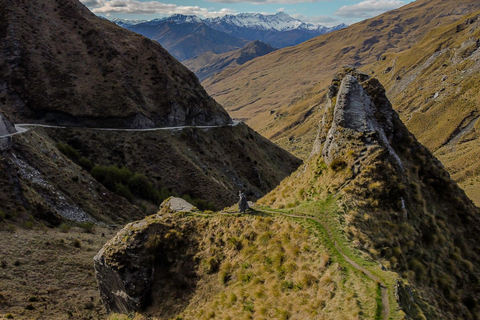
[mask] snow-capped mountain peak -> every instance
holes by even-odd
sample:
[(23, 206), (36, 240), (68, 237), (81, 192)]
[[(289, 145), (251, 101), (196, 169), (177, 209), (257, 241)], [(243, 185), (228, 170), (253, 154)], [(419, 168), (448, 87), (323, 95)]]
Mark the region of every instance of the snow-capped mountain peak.
[[(295, 45), (319, 35), (338, 30), (345, 27), (345, 25), (341, 25), (329, 28), (324, 26), (306, 23), (294, 18), (283, 12), (273, 14), (265, 15), (258, 13), (242, 13), (234, 15), (226, 15), (222, 17), (203, 19), (193, 15), (186, 15), (176, 14), (168, 17), (156, 19), (140, 23), (133, 21), (126, 21), (114, 20), (114, 22), (125, 28), (138, 32), (148, 34), (156, 32), (166, 24), (173, 23), (186, 30), (191, 27), (191, 24), (203, 24), (216, 31), (221, 32), (238, 39), (242, 39), (251, 41), (260, 40), (278, 48)], [(152, 31), (144, 31), (150, 28)]]
[(162, 21), (172, 21), (178, 24), (183, 23), (200, 23), (204, 22), (198, 17), (194, 15), (189, 15), (175, 14), (171, 16), (166, 18), (163, 18)]
[(226, 15), (222, 17), (206, 19), (203, 21), (211, 26), (224, 24), (241, 28), (246, 28), (260, 30), (286, 31), (299, 29), (317, 31), (317, 30), (328, 29), (325, 27), (306, 23), (294, 18), (283, 12), (269, 15), (265, 15), (258, 13), (242, 13), (235, 15)]

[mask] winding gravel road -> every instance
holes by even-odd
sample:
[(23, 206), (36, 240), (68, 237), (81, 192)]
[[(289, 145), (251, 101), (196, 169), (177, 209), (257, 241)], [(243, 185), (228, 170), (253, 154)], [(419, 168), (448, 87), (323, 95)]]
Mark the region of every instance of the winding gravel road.
[(24, 133), (35, 127), (54, 128), (82, 128), (95, 130), (110, 131), (136, 132), (168, 130), (172, 131), (176, 130), (180, 130), (188, 128), (208, 129), (215, 128), (228, 127), (232, 127), (236, 126), (242, 122), (239, 120), (234, 120), (231, 124), (224, 125), (208, 126), (199, 126), (193, 125), (187, 126), (165, 127), (161, 127), (142, 129), (132, 129), (110, 128), (96, 128), (84, 127), (62, 126), (51, 125), (35, 124), (16, 124), (14, 125), (17, 132), (5, 135), (0, 136), (0, 138), (4, 137), (8, 137)]

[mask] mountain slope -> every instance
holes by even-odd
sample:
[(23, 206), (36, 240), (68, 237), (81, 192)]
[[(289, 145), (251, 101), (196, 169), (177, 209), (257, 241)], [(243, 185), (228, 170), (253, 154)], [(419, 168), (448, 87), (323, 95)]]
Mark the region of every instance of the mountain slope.
[[(299, 165), (301, 161), (262, 137), (242, 123), (230, 124), (231, 120), (222, 107), (206, 94), (195, 76), (153, 41), (123, 29), (106, 20), (94, 16), (76, 0), (39, 0), (34, 3), (18, 2), (1, 11), (7, 17), (1, 20), (9, 25), (2, 31), (5, 60), (1, 60), (2, 70), (8, 76), (0, 77), (2, 94), (1, 110), (12, 123), (25, 122), (46, 122), (63, 125), (44, 128), (23, 126), (17, 135), (0, 137), (3, 188), (0, 210), (14, 210), (41, 220), (46, 216), (58, 224), (61, 216), (67, 220), (109, 221), (136, 219), (161, 203), (161, 191), (208, 201), (216, 207), (230, 205), (236, 201), (239, 189), (244, 189), (251, 199), (260, 197), (270, 190)], [(127, 105), (137, 88), (139, 101), (145, 98), (144, 93), (150, 93), (150, 104)], [(123, 127), (141, 128), (162, 125), (174, 126), (163, 130), (124, 130)], [(118, 53), (108, 59), (95, 49), (115, 48)], [(5, 135), (15, 130), (2, 116), (1, 134)], [(95, 76), (102, 68), (111, 67), (110, 62), (119, 68), (112, 69), (104, 78)], [(117, 89), (104, 86), (111, 80), (121, 82)], [(86, 51), (85, 33), (91, 34), (88, 42), (92, 51)], [(25, 34), (34, 24), (36, 32), (31, 35)], [(66, 71), (72, 82), (67, 81), (60, 76)], [(58, 148), (70, 158), (59, 156)], [(132, 60), (132, 54), (138, 54), (138, 61)], [(118, 209), (119, 203), (125, 205), (125, 210)], [(113, 127), (106, 131), (95, 127)], [(94, 96), (106, 98), (91, 101)], [(6, 7), (6, 1), (0, 1), (1, 6)], [(62, 43), (70, 38), (68, 45)], [(159, 83), (152, 87), (152, 81)], [(67, 91), (73, 94), (59, 94)]]
[(230, 68), (241, 65), (255, 58), (270, 53), (276, 49), (270, 46), (270, 45), (257, 40), (250, 43), (240, 49), (221, 54), (215, 54), (211, 52), (205, 53), (189, 60), (183, 61), (184, 65), (196, 74), (200, 81), (202, 81), (216, 73), (217, 73), (227, 68)]
[(143, 35), (158, 42), (170, 53), (180, 61), (183, 61), (194, 57), (206, 52), (211, 52), (219, 54), (240, 48), (245, 45), (247, 41), (213, 29), (200, 21), (183, 19), (179, 21), (178, 19), (167, 19), (165, 20), (145, 22), (126, 27), (130, 30)]
[(380, 80), (385, 83), (389, 97), (403, 120), (414, 134), (441, 160), (453, 177), (476, 203), (480, 203), (480, 194), (478, 190), (478, 155), (480, 151), (478, 147), (478, 118), (480, 111), (478, 104), (480, 93), (477, 89), (478, 73), (480, 69), (479, 54), (480, 21), (478, 17), (480, 12), (465, 17), (450, 25), (434, 29), (421, 41), (410, 49), (400, 54), (387, 54), (383, 59), (368, 67), (369, 72), (375, 72)]
[(0, 100), (2, 111), (14, 122), (36, 122), (103, 127), (120, 127), (139, 128), (187, 124), (225, 124), (231, 121), (221, 106), (208, 96), (194, 75), (167, 53), (159, 44), (121, 28), (106, 20), (98, 18), (76, 0), (63, 0), (35, 2), (17, 1), (13, 3), (2, 0), (0, 4), (2, 26), (0, 34)]
[[(385, 268), (398, 273), (398, 283), (409, 283), (412, 289), (408, 299), (397, 298), (401, 308), (410, 317), (416, 319), (477, 319), (480, 315), (480, 310), (478, 306), (480, 251), (478, 246), (480, 212), (450, 177), (442, 165), (406, 128), (386, 97), (384, 89), (378, 80), (351, 69), (343, 69), (333, 80), (329, 88), (325, 111), (310, 158), (306, 164), (263, 199), (262, 203), (276, 207), (288, 207), (294, 214), (313, 215), (344, 235), (353, 246), (362, 250)], [(328, 202), (336, 202), (341, 208), (336, 215), (323, 215), (322, 210)]]
[(97, 279), (102, 299), (107, 311), (128, 314), (136, 312), (138, 317), (197, 319), (201, 318), (336, 319), (343, 318), (390, 319), (476, 319), (480, 316), (479, 297), (480, 284), (479, 211), (451, 179), (441, 164), (406, 128), (388, 100), (379, 81), (351, 68), (344, 68), (335, 76), (329, 88), (325, 111), (309, 161), (259, 202), (277, 209), (256, 206), (247, 215), (229, 216), (236, 208), (227, 208), (216, 214), (197, 211), (176, 212), (165, 202), (157, 214), (128, 225), (104, 246), (94, 258)]
[(308, 146), (314, 139), (315, 133), (312, 125), (321, 118), (320, 106), (325, 98), (325, 88), (338, 67), (346, 64), (364, 66), (374, 62), (387, 52), (399, 52), (407, 49), (422, 39), (431, 29), (457, 21), (461, 16), (480, 9), (478, 1), (471, 0), (459, 2), (450, 0), (418, 0), (401, 8), (361, 22), (344, 29), (320, 36), (294, 47), (282, 49), (236, 68), (228, 69), (202, 83), (209, 93), (226, 108), (233, 117), (247, 119), (247, 123), (264, 135), (304, 158), (309, 153)]

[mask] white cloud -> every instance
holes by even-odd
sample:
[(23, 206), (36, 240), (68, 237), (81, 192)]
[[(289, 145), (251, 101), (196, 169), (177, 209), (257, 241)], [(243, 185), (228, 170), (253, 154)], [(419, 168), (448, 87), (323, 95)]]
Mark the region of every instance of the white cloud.
[(362, 19), (365, 18), (369, 18), (391, 10), (396, 9), (406, 4), (404, 1), (398, 0), (366, 0), (357, 4), (345, 6), (342, 7), (335, 12), (335, 15), (346, 18), (358, 18)]
[(330, 27), (338, 25), (342, 23), (344, 21), (340, 21), (337, 17), (331, 16), (307, 16), (299, 14), (291, 14), (292, 17), (307, 23), (309, 23), (317, 25), (322, 25), (328, 27)]
[(205, 17), (216, 17), (235, 13), (235, 11), (227, 8), (224, 8), (217, 11), (209, 11), (208, 9), (197, 6), (179, 6), (175, 4), (168, 4), (155, 1), (143, 2), (135, 0), (82, 0), (80, 1), (90, 8), (93, 13), (101, 15), (107, 15), (119, 13), (120, 14), (156, 14), (171, 15), (175, 14), (194, 15)]
[(97, 0), (81, 0), (82, 3), (86, 6), (91, 7), (101, 5), (101, 3)]
[(231, 4), (242, 3), (261, 4), (291, 4), (310, 3), (327, 1), (329, 0), (206, 0), (210, 2), (221, 3)]

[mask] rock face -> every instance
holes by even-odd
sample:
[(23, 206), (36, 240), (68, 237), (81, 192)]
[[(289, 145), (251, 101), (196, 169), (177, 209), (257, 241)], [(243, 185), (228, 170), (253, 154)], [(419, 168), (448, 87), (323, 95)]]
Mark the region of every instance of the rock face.
[(323, 202), (327, 199), (335, 198), (339, 207), (339, 220), (346, 235), (354, 245), (403, 279), (408, 286), (397, 286), (398, 300), (403, 311), (410, 319), (475, 319), (480, 317), (480, 302), (478, 298), (480, 273), (480, 212), (451, 178), (443, 166), (406, 128), (388, 100), (383, 87), (379, 81), (348, 67), (340, 69), (329, 87), (328, 99), (312, 153), (306, 165), (286, 179), (277, 188), (263, 199), (278, 207), (294, 202)]
[[(390, 144), (393, 136), (393, 121), (399, 121), (398, 116), (393, 110), (390, 103), (380, 103), (377, 107), (364, 89), (357, 78), (352, 75), (347, 74), (343, 79), (339, 88), (336, 87), (337, 82), (331, 87), (329, 95), (333, 96), (336, 90), (338, 91), (336, 104), (333, 109), (333, 121), (326, 137), (322, 154), (326, 163), (329, 165), (334, 161), (335, 157), (343, 146), (341, 139), (346, 136), (344, 130), (359, 133), (366, 134), (372, 136), (375, 141), (387, 149), (389, 153), (395, 160), (400, 168), (404, 169), (402, 162)], [(360, 80), (367, 80), (368, 76), (356, 73)], [(331, 114), (332, 110), (327, 110), (327, 114)], [(324, 124), (330, 121), (324, 119)], [(329, 109), (332, 107), (330, 102)], [(377, 85), (375, 82), (371, 85)]]
[(115, 265), (109, 264), (108, 251), (114, 242), (118, 242), (127, 237), (130, 230), (135, 230), (143, 226), (141, 222), (128, 224), (123, 230), (119, 232), (115, 238), (108, 242), (94, 258), (95, 273), (99, 287), (102, 300), (108, 312), (128, 313), (132, 311), (140, 311), (145, 307), (148, 299), (153, 282), (153, 273), (154, 269), (150, 255), (146, 254), (143, 249), (143, 244), (139, 244), (139, 248), (136, 248), (124, 253), (123, 261), (128, 258), (129, 264), (128, 268), (121, 264)]
[[(152, 298), (152, 291), (156, 290), (168, 294), (170, 298), (177, 296), (184, 296), (195, 287), (196, 275), (196, 264), (194, 256), (197, 252), (196, 227), (195, 221), (188, 219), (165, 217), (154, 215), (140, 221), (128, 224), (112, 239), (106, 244), (94, 258), (95, 272), (102, 300), (108, 312), (127, 313), (144, 310), (149, 304)], [(160, 302), (162, 297), (157, 298)]]
[(7, 134), (15, 133), (16, 131), (13, 125), (6, 119), (2, 113), (0, 113), (0, 137), (4, 135), (9, 135)]
[(32, 122), (91, 127), (146, 128), (165, 126), (192, 125), (225, 125), (232, 122), (223, 108), (205, 92), (192, 72), (182, 65), (156, 42), (124, 29), (94, 15), (77, 0), (41, 0), (33, 2), (0, 0), (0, 94), (3, 98), (2, 110), (13, 122)]
[[(337, 74), (329, 88), (329, 98), (316, 142), (312, 152), (311, 164), (325, 163), (329, 171), (322, 183), (343, 196), (347, 209), (345, 229), (361, 248), (367, 251), (376, 259), (381, 259), (393, 269), (407, 278), (412, 287), (411, 295), (416, 300), (409, 300), (408, 305), (403, 305), (403, 309), (411, 318), (477, 318), (480, 313), (477, 293), (480, 289), (478, 282), (459, 279), (479, 279), (480, 252), (478, 245), (480, 214), (478, 210), (451, 178), (443, 166), (425, 147), (420, 144), (404, 125), (388, 100), (383, 87), (377, 80), (348, 67)], [(452, 265), (452, 257), (456, 249), (462, 257), (463, 263)], [(463, 303), (450, 304), (453, 294)], [(433, 307), (427, 306), (423, 299), (435, 302)], [(449, 287), (444, 286), (443, 280), (449, 283)], [(427, 279), (442, 279), (434, 282)], [(314, 173), (323, 172), (317, 169)]]

